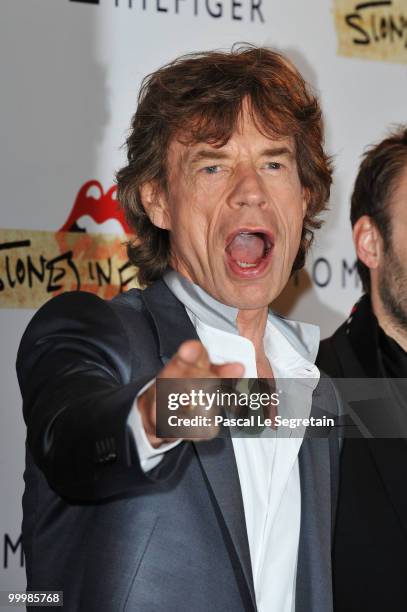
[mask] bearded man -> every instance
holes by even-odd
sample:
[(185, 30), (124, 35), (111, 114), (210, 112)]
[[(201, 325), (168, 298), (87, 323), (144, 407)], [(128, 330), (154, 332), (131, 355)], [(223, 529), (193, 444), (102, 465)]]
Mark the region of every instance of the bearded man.
[(343, 445), (338, 512), (334, 552), (335, 611), (340, 612), (377, 612), (387, 609), (396, 612), (405, 611), (407, 596), (407, 539), (407, 490), (405, 484), (407, 473), (407, 417), (406, 413), (407, 345), (407, 130), (404, 126), (367, 151), (361, 164), (351, 200), (351, 219), (359, 273), (365, 293), (356, 305), (347, 321), (329, 339), (322, 341), (317, 364), (333, 377), (357, 379), (359, 399), (352, 406), (365, 439), (346, 439)]
[(29, 588), (63, 590), (65, 610), (136, 610), (142, 612), (221, 612), (230, 611), (329, 612), (332, 608), (330, 545), (335, 500), (338, 441), (333, 436), (317, 439), (279, 438), (269, 429), (269, 436), (168, 441), (157, 435), (155, 381), (165, 379), (288, 378), (303, 379), (311, 392), (317, 386), (319, 407), (336, 413), (338, 400), (329, 379), (322, 379), (314, 363), (320, 337), (316, 327), (289, 321), (268, 312), (268, 305), (280, 294), (293, 271), (303, 267), (305, 255), (329, 195), (331, 167), (322, 145), (323, 132), (319, 103), (291, 62), (268, 48), (238, 47), (229, 52), (206, 52), (183, 56), (145, 78), (127, 142), (128, 164), (117, 174), (119, 199), (136, 237), (127, 248), (143, 290), (131, 290), (108, 302), (88, 293), (69, 293), (53, 299), (36, 314), (22, 340), (17, 364), (28, 434), (23, 534)]

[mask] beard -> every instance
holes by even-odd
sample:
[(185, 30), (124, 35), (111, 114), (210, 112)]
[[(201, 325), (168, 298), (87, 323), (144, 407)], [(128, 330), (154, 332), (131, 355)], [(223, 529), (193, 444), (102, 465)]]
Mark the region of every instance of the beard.
[(398, 328), (403, 331), (407, 331), (407, 262), (402, 263), (400, 259), (394, 251), (391, 244), (387, 244), (388, 248), (381, 271), (379, 278), (378, 286), (379, 294), (386, 312)]

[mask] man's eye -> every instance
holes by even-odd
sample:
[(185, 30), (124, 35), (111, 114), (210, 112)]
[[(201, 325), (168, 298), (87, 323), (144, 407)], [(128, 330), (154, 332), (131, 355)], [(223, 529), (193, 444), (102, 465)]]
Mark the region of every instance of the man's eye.
[(215, 174), (219, 172), (220, 170), (220, 166), (216, 165), (211, 165), (213, 166), (209, 166), (205, 167), (202, 169), (204, 173), (209, 174)]
[(278, 162), (267, 162), (266, 164), (266, 168), (268, 169), (275, 170), (279, 170), (282, 166), (282, 164)]

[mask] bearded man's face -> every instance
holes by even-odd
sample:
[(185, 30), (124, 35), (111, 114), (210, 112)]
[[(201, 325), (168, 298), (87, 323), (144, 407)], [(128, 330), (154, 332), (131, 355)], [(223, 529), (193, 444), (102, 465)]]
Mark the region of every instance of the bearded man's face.
[(396, 326), (405, 331), (407, 330), (407, 167), (398, 181), (389, 203), (390, 227), (389, 235), (384, 241), (384, 252), (382, 264), (379, 269), (378, 286), (379, 294), (386, 312)]

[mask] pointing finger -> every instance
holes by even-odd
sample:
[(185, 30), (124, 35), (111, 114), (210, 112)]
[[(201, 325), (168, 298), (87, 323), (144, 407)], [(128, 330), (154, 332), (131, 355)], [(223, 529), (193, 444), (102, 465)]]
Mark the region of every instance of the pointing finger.
[(201, 342), (194, 340), (184, 342), (181, 346), (180, 346), (176, 355), (176, 358), (181, 361), (186, 365), (190, 366), (192, 365), (199, 368), (209, 368), (210, 363), (208, 354)]

